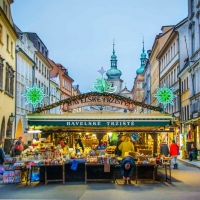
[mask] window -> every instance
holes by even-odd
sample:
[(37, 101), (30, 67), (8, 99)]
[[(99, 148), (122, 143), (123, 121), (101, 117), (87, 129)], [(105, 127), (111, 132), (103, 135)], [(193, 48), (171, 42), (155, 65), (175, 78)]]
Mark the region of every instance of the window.
[(11, 56), (13, 56), (13, 42), (11, 42)]
[(40, 88), (40, 81), (38, 81), (38, 88)]
[(40, 52), (40, 42), (38, 40), (38, 49)]
[(39, 70), (41, 73), (41, 61), (39, 61)]
[(44, 54), (44, 47), (42, 45), (42, 54)]
[(173, 48), (173, 52), (174, 50), (173, 54), (175, 57), (176, 51), (176, 47), (174, 42)]
[(173, 47), (171, 47), (171, 60), (173, 57), (173, 53), (172, 55), (173, 51)]
[(174, 82), (176, 82), (176, 69), (174, 69)]
[(0, 56), (0, 89), (4, 88), (3, 87), (3, 70), (4, 64), (3, 63), (4, 59)]
[(38, 58), (36, 56), (36, 68), (38, 68)]
[(173, 69), (171, 72), (171, 84), (172, 86), (174, 82), (173, 77)]
[(2, 25), (0, 23), (0, 42), (2, 42), (3, 29)]
[(191, 15), (194, 11), (194, 0), (191, 0)]
[(189, 105), (187, 105), (187, 119), (191, 118), (190, 117), (189, 112)]
[(45, 78), (46, 76), (46, 66), (45, 68)]
[(44, 72), (44, 65), (42, 63), (42, 75)]
[(195, 33), (193, 33), (191, 37), (191, 47), (192, 47), (191, 49), (192, 53), (191, 51), (192, 55), (193, 55), (195, 51)]
[(14, 92), (14, 71), (11, 66), (10, 67), (8, 63), (6, 63), (6, 74), (5, 85), (5, 89), (6, 93), (13, 96)]
[(169, 63), (171, 59), (170, 58), (170, 50), (168, 50), (168, 63)]
[(37, 78), (35, 78), (35, 83), (37, 86)]
[(9, 35), (7, 33), (7, 46), (6, 47), (9, 52)]
[(188, 86), (188, 76), (186, 79), (186, 89), (190, 88)]
[(184, 92), (183, 83), (183, 82), (182, 80), (182, 86), (181, 88), (182, 90), (181, 89), (182, 93)]

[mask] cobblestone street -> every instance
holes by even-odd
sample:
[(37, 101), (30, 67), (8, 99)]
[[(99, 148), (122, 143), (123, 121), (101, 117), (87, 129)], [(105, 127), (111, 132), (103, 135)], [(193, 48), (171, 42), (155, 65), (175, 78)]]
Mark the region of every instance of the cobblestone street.
[(0, 197), (2, 199), (60, 199), (79, 200), (77, 199), (86, 200), (128, 200), (140, 199), (145, 200), (145, 199), (152, 200), (158, 199), (167, 200), (171, 199), (180, 200), (200, 200), (200, 190), (199, 192), (200, 184), (199, 180), (200, 174), (200, 170), (197, 168), (191, 167), (181, 163), (179, 163), (179, 169), (177, 170), (172, 169), (172, 184), (166, 183), (164, 175), (164, 168), (159, 167), (158, 171), (158, 175), (159, 181), (154, 183), (147, 181), (139, 181), (137, 186), (133, 180), (133, 185), (128, 185), (108, 183), (90, 183), (86, 184), (83, 182), (68, 182), (64, 185), (61, 183), (49, 183), (47, 186), (42, 183), (38, 184), (38, 182), (33, 183), (27, 187), (23, 184), (15, 185), (14, 184), (6, 185), (1, 182), (0, 189), (1, 196)]

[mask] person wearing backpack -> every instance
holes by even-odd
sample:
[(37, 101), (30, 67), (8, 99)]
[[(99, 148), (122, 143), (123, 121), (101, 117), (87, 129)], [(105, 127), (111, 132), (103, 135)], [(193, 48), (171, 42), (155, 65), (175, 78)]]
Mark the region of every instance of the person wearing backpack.
[(22, 136), (20, 136), (19, 139), (15, 144), (15, 155), (17, 156), (21, 155), (21, 151), (22, 152), (24, 148), (23, 145)]

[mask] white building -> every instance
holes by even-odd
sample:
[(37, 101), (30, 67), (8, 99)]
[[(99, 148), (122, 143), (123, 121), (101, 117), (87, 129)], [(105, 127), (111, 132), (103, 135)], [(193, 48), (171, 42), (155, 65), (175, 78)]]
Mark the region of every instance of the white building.
[(24, 140), (25, 142), (29, 138), (27, 134), (25, 136), (24, 133), (25, 129), (28, 128), (26, 117), (26, 114), (32, 112), (32, 104), (28, 104), (28, 105), (25, 104), (26, 100), (26, 98), (22, 96), (22, 95), (26, 93), (26, 87), (31, 87), (33, 86), (34, 76), (34, 71), (35, 65), (34, 58), (34, 54), (36, 50), (29, 38), (27, 34), (23, 32), (15, 25), (15, 28), (19, 38), (16, 43), (16, 56), (17, 70), (16, 74), (17, 78), (16, 91), (17, 95), (16, 102), (16, 127), (15, 138), (17, 138), (22, 135), (24, 135)]
[[(60, 89), (60, 85), (59, 76), (58, 76), (54, 78), (51, 78), (50, 81), (50, 104), (56, 103), (57, 102), (61, 100), (61, 96), (62, 92)], [(51, 112), (49, 113), (60, 114), (60, 107), (58, 106), (53, 108), (49, 111)]]

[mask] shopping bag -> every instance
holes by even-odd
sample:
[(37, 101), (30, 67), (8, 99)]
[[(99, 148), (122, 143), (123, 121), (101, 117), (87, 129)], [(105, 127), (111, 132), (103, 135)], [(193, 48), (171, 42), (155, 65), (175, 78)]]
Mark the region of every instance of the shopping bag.
[(0, 163), (0, 174), (3, 175), (4, 169), (4, 165), (1, 165)]
[(77, 160), (73, 160), (71, 167), (71, 171), (72, 170), (76, 171), (78, 166), (78, 161)]

